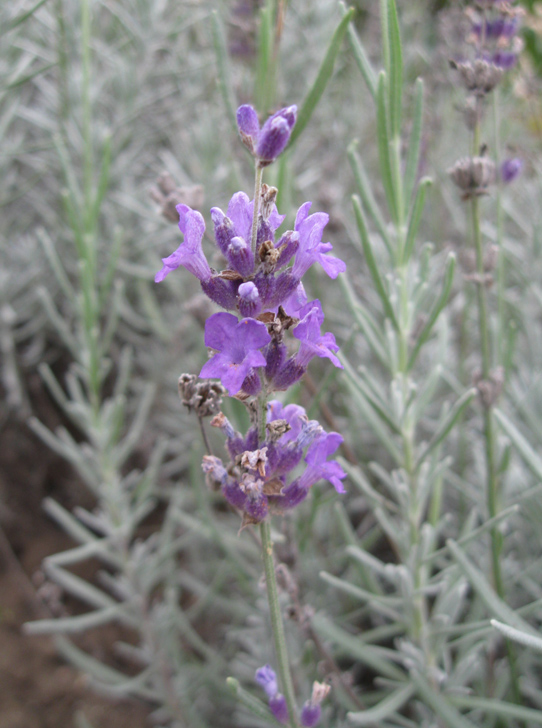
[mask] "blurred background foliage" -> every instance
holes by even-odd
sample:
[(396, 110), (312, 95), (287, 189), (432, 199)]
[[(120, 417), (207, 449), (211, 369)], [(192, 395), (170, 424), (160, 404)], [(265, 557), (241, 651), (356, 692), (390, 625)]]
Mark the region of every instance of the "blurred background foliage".
[[(67, 531), (72, 541), (38, 546), (39, 557), (70, 549), (48, 563), (47, 580), (59, 587), (51, 612), (68, 620), (33, 629), (75, 634), (97, 621), (120, 623), (126, 631), (105, 645), (60, 642), (60, 649), (111, 695), (137, 695), (153, 706), (157, 725), (265, 725), (230, 697), (224, 678), (232, 674), (251, 690), (254, 669), (272, 659), (257, 548), (217, 493), (205, 489), (199, 463), (204, 452), (196, 422), (180, 405), (175, 387), (180, 372), (198, 372), (206, 356), (201, 333), (209, 310), (194, 281), (181, 273), (157, 288), (152, 280), (162, 258), (179, 245), (178, 229), (165, 221), (148, 193), (165, 170), (207, 219), (210, 206), (225, 207), (234, 191), (252, 189), (252, 168), (232, 124), (232, 109), (242, 103), (256, 103), (262, 117), (275, 108), (307, 99), (343, 13), (335, 0), (294, 3), (248, 0), (48, 0), (35, 3), (20, 0), (0, 7), (0, 178), (0, 326), (2, 402), (0, 412), (7, 480), (2, 489), (1, 524), (29, 575), (38, 564), (25, 559), (40, 524), (42, 498), (48, 496), (47, 513)], [(346, 152), (354, 140), (377, 204), (387, 209), (378, 167), (377, 124), (373, 102), (346, 37), (341, 39), (324, 89), (301, 136), (266, 180), (280, 185), (280, 206), (291, 226), (298, 205), (308, 199), (331, 216), (325, 237), (348, 263), (354, 307), (316, 271), (309, 275), (310, 295), (323, 299), (327, 322), (356, 370), (366, 365), (379, 386), (393, 434), (380, 426), (359, 391), (318, 362), (293, 396), (330, 429), (342, 431), (353, 477), (344, 504), (321, 486), (301, 514), (276, 527), (279, 552), (301, 587), (302, 602), (317, 613), (316, 623), (289, 624), (299, 692), (306, 696), (315, 676), (332, 675), (335, 702), (326, 715), (329, 725), (346, 725), (346, 712), (377, 705), (394, 695), (389, 726), (462, 724), (438, 713), (425, 686), (403, 685), (407, 665), (422, 660), (410, 626), (409, 556), (402, 557), (374, 512), (389, 506), (399, 532), (410, 524), (402, 506), (400, 472), (394, 459), (399, 396), (385, 364), (367, 341), (359, 301), (376, 319), (375, 342), (390, 336), (360, 242), (350, 196), (360, 189)], [(499, 106), (502, 149), (525, 159), (525, 176), (505, 193), (507, 397), (502, 410), (515, 418), (517, 431), (503, 427), (499, 441), (504, 488), (503, 510), (521, 501), (523, 510), (506, 521), (504, 558), (510, 607), (540, 623), (540, 509), (538, 497), (542, 419), (539, 372), (541, 303), (540, 145), (542, 140), (540, 3), (532, 0), (523, 31), (527, 46), (519, 67), (503, 87)], [(482, 574), (487, 565), (480, 451), (478, 413), (468, 410), (431, 467), (454, 461), (444, 481), (440, 514), (434, 515), (436, 566), (428, 573), (428, 605), (435, 606), (429, 653), (443, 655), (456, 712), (465, 709), (477, 725), (501, 726), (507, 715), (459, 702), (470, 687), (504, 702), (508, 683), (502, 647), (488, 625), (492, 613), (460, 568), (461, 556), (444, 553), (445, 538), (470, 538), (476, 527), (484, 531), (469, 553)], [(412, 271), (419, 309), (435, 300), (450, 251), (464, 263), (468, 223), (446, 171), (468, 148), (460, 116), (463, 92), (455, 88), (448, 61), (458, 50), (457, 4), (422, 0), (398, 1), (404, 54), (404, 144), (413, 128), (417, 76), (426, 82), (419, 172), (435, 181), (421, 224)], [(417, 446), (421, 447), (470, 383), (477, 361), (473, 296), (457, 273), (450, 299), (416, 369), (420, 418)], [(376, 71), (383, 66), (378, 3), (357, 1), (353, 24)], [(540, 659), (526, 650), (519, 657), (529, 707), (542, 709), (538, 693)], [(75, 467), (65, 476), (57, 459), (51, 463), (26, 425), (31, 415), (38, 435)], [(396, 270), (387, 263), (382, 239), (371, 233), (383, 280), (393, 289)], [(495, 200), (489, 199), (484, 233), (487, 243), (496, 241)], [(77, 581), (65, 575), (91, 555), (101, 563)], [(23, 468), (29, 450), (40, 454), (35, 476)], [(228, 415), (241, 426), (244, 410), (228, 402)], [(437, 600), (436, 583), (447, 586)]]

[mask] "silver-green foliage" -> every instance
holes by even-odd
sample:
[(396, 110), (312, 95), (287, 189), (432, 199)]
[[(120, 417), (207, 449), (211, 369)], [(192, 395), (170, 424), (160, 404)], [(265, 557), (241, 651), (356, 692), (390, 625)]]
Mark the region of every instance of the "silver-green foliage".
[[(443, 242), (463, 211), (446, 190), (442, 167), (429, 170), (438, 184), (417, 177), (423, 148), (424, 88), (422, 82), (404, 83), (425, 56), (413, 40), (423, 3), (398, 3), (412, 46), (403, 45), (395, 1), (380, 0), (381, 41), (358, 39), (353, 12), (326, 0), (288, 8), (278, 55), (274, 46), (277, 3), (267, 0), (259, 17), (256, 68), (228, 58), (226, 25), (231, 3), (47, 1), (15, 16), (1, 9), (8, 40), (0, 58), (0, 129), (10, 145), (0, 161), (4, 181), (1, 315), (2, 378), (8, 395), (2, 416), (30, 410), (21, 369), (37, 367), (66, 424), (53, 433), (34, 418), (32, 428), (71, 465), (96, 497), (96, 509), (71, 512), (49, 499), (45, 511), (74, 539), (74, 548), (49, 558), (43, 568), (50, 579), (89, 608), (80, 616), (32, 623), (28, 631), (57, 633), (59, 650), (113, 696), (135, 695), (153, 704), (158, 726), (273, 725), (269, 711), (253, 690), (254, 669), (273, 660), (267, 613), (258, 585), (261, 569), (256, 545), (203, 483), (192, 424), (181, 411), (173, 384), (181, 371), (198, 371), (205, 356), (197, 317), (185, 305), (198, 289), (173, 275), (157, 294), (151, 279), (160, 257), (177, 247), (177, 232), (159, 221), (146, 200), (146, 186), (166, 166), (180, 184), (205, 183), (206, 203), (226, 206), (230, 193), (247, 186), (249, 168), (231, 130), (236, 102), (255, 99), (262, 114), (285, 101), (301, 108), (297, 137), (277, 167), (281, 210), (291, 215), (296, 203), (318, 194), (332, 203), (331, 215), (351, 229), (352, 246), (338, 240), (338, 254), (348, 259), (349, 271), (341, 280), (349, 315), (315, 274), (312, 293), (329, 300), (330, 320), (344, 342), (344, 377), (323, 379), (310, 405), (333, 404), (350, 450), (348, 497), (338, 503), (319, 490), (274, 538), (292, 568), (308, 620), (287, 625), (299, 697), (305, 700), (322, 659), (335, 687), (324, 712), (324, 725), (449, 726), (540, 725), (542, 706), (538, 692), (540, 594), (540, 384), (535, 373), (542, 353), (533, 327), (540, 318), (539, 249), (526, 251), (521, 241), (533, 233), (529, 220), (540, 184), (532, 182), (531, 199), (503, 203), (511, 222), (504, 253), (512, 275), (505, 302), (517, 326), (516, 356), (498, 412), (503, 500), (498, 517), (488, 520), (484, 503), (478, 399), (468, 377), (477, 362), (472, 339), (462, 351), (458, 320), (469, 320), (469, 292)], [(70, 635), (111, 621), (133, 631), (137, 646), (120, 643), (113, 649), (132, 666), (129, 676), (91, 657), (69, 641)], [(521, 645), (518, 656), (525, 706), (509, 702), (507, 664), (498, 658), (499, 631)], [(498, 599), (488, 578), (489, 532), (497, 526), (503, 533), (502, 562), (510, 603)], [(93, 584), (71, 573), (70, 567), (91, 557), (101, 565)], [(346, 157), (354, 178), (353, 217), (347, 211)], [(425, 219), (432, 221), (434, 243), (420, 244)], [(365, 28), (375, 29), (377, 3), (369, 3)], [(58, 380), (52, 369), (67, 353), (70, 364)], [(441, 138), (460, 146), (455, 130)], [(284, 607), (291, 606), (291, 594), (283, 590)], [(497, 237), (488, 221), (487, 240)]]

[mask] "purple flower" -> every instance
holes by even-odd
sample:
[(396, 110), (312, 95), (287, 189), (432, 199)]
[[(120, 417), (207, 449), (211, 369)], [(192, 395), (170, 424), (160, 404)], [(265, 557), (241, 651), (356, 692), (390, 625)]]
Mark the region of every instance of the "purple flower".
[(301, 342), (295, 363), (305, 368), (314, 356), (329, 358), (336, 367), (343, 369), (343, 366), (334, 354), (339, 348), (332, 333), (326, 333), (321, 335), (320, 331), (324, 318), (320, 302), (316, 300), (306, 304), (299, 312), (301, 320), (293, 332), (293, 336)]
[(512, 69), (516, 65), (518, 58), (517, 54), (511, 51), (498, 51), (492, 55), (492, 62), (495, 66), (504, 70), (505, 71)]
[(264, 324), (253, 319), (247, 318), (238, 321), (237, 317), (229, 313), (221, 312), (213, 315), (208, 318), (205, 325), (205, 344), (218, 352), (204, 365), (200, 373), (201, 378), (220, 378), (224, 386), (232, 396), (239, 392), (245, 379), (252, 368), (264, 366), (266, 362), (260, 349), (272, 340)]
[(321, 709), (320, 705), (314, 705), (308, 700), (303, 706), (301, 711), (300, 718), (301, 725), (305, 728), (314, 728), (318, 723), (321, 717)]
[(237, 111), (237, 122), (242, 141), (247, 147), (259, 160), (260, 166), (265, 166), (271, 163), (282, 153), (289, 141), (293, 127), (296, 121), (297, 109), (296, 105), (280, 109), (268, 119), (260, 130), (257, 113), (251, 105), (242, 105)]
[[(232, 197), (228, 205), (227, 216), (219, 207), (211, 208), (211, 216), (215, 229), (215, 235), (218, 246), (225, 256), (229, 257), (228, 250), (232, 241), (235, 237), (240, 238), (249, 246), (251, 241), (251, 232), (253, 217), (253, 203), (244, 192), (237, 192)], [(273, 232), (284, 222), (285, 216), (279, 215), (274, 204), (267, 221), (259, 220), (262, 227), (265, 221), (266, 239), (274, 237)]]
[(179, 214), (179, 228), (185, 237), (184, 242), (169, 256), (161, 260), (164, 265), (155, 277), (155, 282), (161, 282), (171, 271), (175, 270), (180, 266), (184, 267), (202, 282), (208, 281), (211, 277), (212, 273), (202, 249), (202, 240), (205, 230), (205, 223), (201, 214), (186, 205), (176, 205), (176, 209)]
[(254, 139), (258, 136), (260, 128), (258, 116), (254, 108), (249, 105), (241, 105), (237, 111), (237, 122), (240, 133), (245, 136)]
[(305, 409), (299, 405), (291, 404), (285, 406), (277, 400), (273, 400), (268, 403), (267, 416), (267, 421), (272, 422), (283, 418), (291, 428), (277, 441), (281, 444), (285, 444), (296, 439), (301, 431), (303, 422), (307, 420)]
[(523, 165), (523, 161), (518, 158), (511, 158), (503, 161), (500, 168), (501, 178), (503, 183), (508, 184), (515, 180), (521, 172)]
[(300, 280), (308, 269), (316, 262), (320, 264), (328, 276), (334, 279), (342, 272), (346, 271), (346, 266), (343, 260), (325, 254), (334, 248), (330, 243), (321, 243), (323, 230), (329, 220), (329, 216), (325, 213), (315, 213), (309, 216), (309, 209), (313, 203), (307, 202), (299, 208), (296, 218), (295, 231), (300, 234), (299, 245), (292, 270), (293, 276)]
[(312, 697), (303, 705), (300, 716), (301, 725), (305, 728), (314, 728), (320, 720), (321, 714), (321, 703), (327, 696), (330, 690), (330, 686), (324, 683), (313, 682)]
[(284, 724), (288, 723), (288, 712), (286, 702), (284, 696), (279, 693), (278, 688), (278, 683), (276, 674), (269, 664), (264, 666), (256, 671), (255, 678), (259, 685), (263, 688), (267, 695), (269, 700), (269, 706), (275, 718), (280, 722)]
[(300, 486), (307, 489), (309, 488), (320, 479), (325, 479), (329, 481), (339, 493), (344, 493), (345, 489), (341, 481), (347, 476), (337, 461), (326, 461), (330, 455), (334, 454), (344, 439), (341, 435), (335, 432), (330, 433), (323, 433), (309, 448), (305, 460), (308, 466), (299, 479)]

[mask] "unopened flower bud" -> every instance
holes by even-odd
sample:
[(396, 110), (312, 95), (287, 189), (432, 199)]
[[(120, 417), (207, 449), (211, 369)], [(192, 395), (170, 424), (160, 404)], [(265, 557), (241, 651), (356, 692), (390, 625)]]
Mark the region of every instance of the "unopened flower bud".
[(503, 183), (508, 184), (515, 180), (519, 175), (523, 167), (523, 161), (518, 158), (511, 158), (503, 161), (501, 165), (500, 172), (501, 179)]
[(280, 110), (266, 121), (259, 134), (256, 149), (256, 155), (259, 159), (260, 166), (266, 166), (274, 161), (282, 152), (287, 146), (297, 115), (297, 108), (295, 105)]
[(256, 318), (261, 311), (262, 306), (258, 289), (252, 281), (248, 281), (239, 286), (239, 310), (242, 316), (245, 317)]
[(227, 254), (228, 260), (233, 269), (239, 272), (241, 276), (246, 277), (252, 273), (254, 268), (254, 256), (249, 245), (240, 237), (236, 236), (231, 239), (227, 249)]

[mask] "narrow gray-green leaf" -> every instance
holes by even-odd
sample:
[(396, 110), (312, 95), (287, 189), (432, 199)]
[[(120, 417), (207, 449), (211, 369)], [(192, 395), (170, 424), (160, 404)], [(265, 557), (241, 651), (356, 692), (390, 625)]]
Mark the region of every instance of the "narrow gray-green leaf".
[(414, 109), (412, 123), (412, 128), (408, 148), (404, 178), (404, 191), (405, 215), (407, 215), (418, 172), (421, 143), (423, 112), (423, 94), (424, 88), (422, 79), (417, 79), (415, 84), (414, 101)]
[(382, 650), (366, 643), (361, 635), (352, 634), (318, 614), (313, 618), (313, 625), (318, 633), (327, 639), (333, 642), (347, 655), (353, 657), (360, 662), (369, 666), (379, 674), (392, 680), (405, 681), (405, 673), (398, 667), (383, 656)]
[[(479, 527), (470, 531), (464, 536), (457, 540), (458, 545), (463, 546), (475, 540), (478, 540), (480, 536), (487, 532), (507, 518), (518, 513), (521, 508), (516, 504), (502, 511), (496, 516), (486, 521)], [(443, 557), (448, 549), (444, 547), (433, 552), (423, 559), (422, 563), (428, 563), (432, 560)]]
[(39, 0), (27, 11), (22, 13), (15, 18), (9, 22), (5, 24), (4, 28), (0, 29), (0, 36), (12, 30), (18, 26), (23, 23), (29, 18), (43, 5), (48, 1), (46, 0)]
[(385, 222), (380, 209), (373, 195), (368, 178), (361, 161), (356, 152), (358, 141), (354, 139), (347, 149), (347, 154), (364, 208), (370, 215), (392, 259), (393, 255), (388, 233)]
[(256, 105), (259, 111), (265, 114), (271, 110), (272, 100), (275, 89), (275, 77), (273, 51), (274, 22), (276, 10), (274, 0), (267, 0), (260, 12), (260, 19), (258, 35), (258, 55), (256, 72), (254, 96), (256, 100)]
[(118, 619), (122, 609), (121, 604), (102, 610), (92, 611), (86, 614), (62, 618), (37, 620), (33, 622), (28, 622), (24, 624), (24, 632), (29, 635), (52, 634), (75, 634), (110, 623)]
[(518, 721), (542, 724), (542, 711), (531, 708), (525, 707), (493, 698), (485, 698), (472, 695), (455, 695), (450, 697), (450, 702), (460, 707), (470, 710), (479, 710), (490, 714), (494, 714), (516, 719)]
[(217, 64), (217, 72), (220, 89), (226, 109), (227, 114), (233, 130), (237, 135), (236, 102), (230, 75), (229, 60), (224, 30), (221, 18), (219, 17), (218, 13), (215, 9), (212, 14), (212, 28), (213, 40)]
[(512, 627), (497, 620), (493, 619), (489, 621), (493, 627), (497, 629), (507, 638), (540, 652), (542, 652), (542, 637), (535, 637), (522, 631)]
[(387, 82), (386, 75), (383, 71), (379, 74), (377, 94), (377, 136), (379, 152), (379, 161), (381, 178), (385, 193), (391, 218), (397, 226), (398, 221), (398, 214), (396, 197), (393, 179), (390, 155), (390, 136), (389, 121), (387, 105)]
[(411, 211), (406, 239), (403, 259), (405, 262), (409, 261), (414, 249), (416, 238), (425, 204), (425, 200), (427, 189), (432, 183), (431, 178), (425, 177), (419, 183), (413, 206)]
[(389, 368), (389, 360), (385, 348), (385, 344), (381, 332), (377, 329), (374, 321), (369, 313), (357, 299), (346, 274), (342, 274), (338, 279), (342, 290), (349, 306), (360, 328), (372, 350), (378, 358), (385, 368)]
[(368, 591), (324, 571), (320, 572), (320, 578), (338, 590), (348, 594), (363, 603), (368, 603), (376, 606), (381, 610), (382, 614), (387, 614), (392, 618), (399, 619), (396, 608), (401, 608), (403, 601), (403, 597), (394, 597), (375, 594)]
[[(351, 23), (348, 27), (347, 33), (352, 52), (356, 63), (364, 79), (368, 89), (373, 99), (376, 100), (377, 80), (376, 74), (369, 60), (353, 24)], [(347, 12), (344, 4), (340, 3), (341, 11), (343, 15)]]
[(420, 696), (427, 705), (433, 709), (437, 716), (441, 717), (448, 728), (478, 728), (472, 723), (459, 713), (448, 701), (446, 696), (439, 692), (436, 692), (422, 675), (413, 670), (411, 673), (411, 678)]
[(355, 13), (355, 8), (350, 8), (343, 17), (336, 28), (333, 34), (325, 55), (315, 80), (303, 102), (300, 110), (290, 139), (289, 146), (292, 146), (304, 130), (332, 75), (334, 66), (347, 28)]
[(473, 588), (484, 603), (487, 609), (501, 621), (537, 638), (539, 636), (528, 623), (523, 620), (520, 616), (498, 597), (487, 581), (485, 577), (480, 570), (476, 568), (457, 543), (450, 539), (446, 543), (449, 550), (465, 575), (469, 580)]
[(442, 423), (439, 426), (433, 437), (420, 455), (416, 462), (416, 471), (421, 465), (433, 451), (448, 435), (460, 418), (465, 409), (476, 395), (476, 389), (470, 389), (463, 394), (454, 404)]
[(421, 348), (428, 339), (435, 324), (441, 312), (447, 303), (451, 290), (455, 271), (456, 257), (454, 253), (450, 253), (447, 259), (443, 285), (441, 293), (438, 299), (430, 312), (429, 317), (418, 338), (409, 358), (408, 369), (410, 370), (414, 364)]
[(542, 459), (534, 450), (527, 440), (507, 416), (500, 410), (500, 409), (494, 408), (495, 417), (504, 431), (517, 449), (529, 468), (536, 477), (542, 480)]
[(390, 68), (389, 66), (389, 98), (390, 130), (393, 137), (399, 140), (401, 132), (402, 102), (403, 86), (403, 58), (399, 22), (395, 0), (387, 0), (387, 11), (388, 17), (387, 28), (389, 36)]
[(344, 365), (346, 374), (349, 380), (365, 399), (375, 412), (392, 431), (397, 435), (401, 434), (401, 429), (393, 419), (385, 403), (380, 402), (372, 393), (369, 388), (365, 383), (356, 373), (350, 364), (345, 358), (341, 358), (341, 361)]
[(385, 314), (391, 321), (394, 328), (398, 331), (399, 325), (395, 313), (391, 304), (390, 297), (385, 287), (378, 268), (378, 265), (374, 256), (365, 219), (359, 198), (355, 194), (352, 198), (356, 221), (367, 264), (377, 292), (381, 300)]
[(411, 698), (415, 691), (415, 687), (409, 684), (399, 688), (377, 705), (369, 709), (353, 713), (351, 712), (347, 714), (348, 721), (356, 725), (365, 726), (385, 720), (390, 717), (406, 703)]

